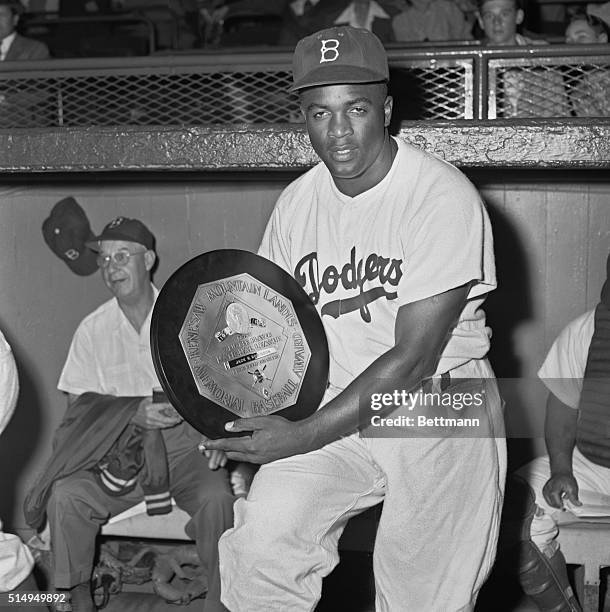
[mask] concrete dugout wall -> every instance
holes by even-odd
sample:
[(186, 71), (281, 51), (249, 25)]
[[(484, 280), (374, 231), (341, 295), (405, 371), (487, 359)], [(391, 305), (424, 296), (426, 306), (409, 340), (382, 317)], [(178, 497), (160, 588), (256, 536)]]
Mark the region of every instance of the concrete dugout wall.
[[(95, 232), (117, 214), (142, 218), (156, 235), (160, 263), (154, 280), (159, 287), (177, 267), (203, 251), (221, 248), (255, 249), (279, 191), (315, 159), (300, 130), (265, 133), (265, 145), (248, 149), (239, 133), (203, 147), (206, 138), (191, 140), (189, 147), (176, 148), (177, 134), (116, 136), (115, 143), (86, 152), (85, 140), (96, 134), (81, 134), (80, 145), (66, 143), (67, 134), (39, 133), (37, 145), (48, 148), (34, 150), (34, 135), (4, 141), (0, 153), (0, 324), (14, 350), (21, 377), (21, 394), (16, 415), (0, 439), (0, 513), (7, 525), (16, 530), (24, 528), (21, 506), (24, 494), (49, 456), (52, 434), (65, 409), (66, 399), (55, 387), (77, 322), (109, 296), (98, 274), (79, 278), (44, 243), (40, 227), (55, 202), (68, 195), (74, 196), (87, 213)], [(554, 337), (564, 324), (596, 303), (605, 273), (605, 259), (610, 249), (610, 184), (607, 127), (598, 127), (572, 152), (574, 132), (558, 145), (536, 123), (529, 139), (502, 149), (498, 129), (477, 144), (453, 125), (440, 135), (424, 125), (404, 137), (444, 155), (463, 167), (480, 189), (487, 204), (494, 228), (500, 288), (487, 301), (488, 320), (494, 331), (492, 361), (500, 377), (533, 377)], [(506, 408), (511, 418), (526, 420), (533, 436), (539, 434), (545, 398), (540, 390), (511, 397)], [(520, 439), (514, 443), (513, 464), (542, 451), (541, 440)]]

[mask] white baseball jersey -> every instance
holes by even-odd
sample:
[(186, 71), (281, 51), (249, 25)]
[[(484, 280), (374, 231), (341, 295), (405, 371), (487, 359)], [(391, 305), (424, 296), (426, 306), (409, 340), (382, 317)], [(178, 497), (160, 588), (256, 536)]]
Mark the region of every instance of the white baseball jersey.
[(489, 219), (478, 193), (466, 177), (451, 165), (398, 139), (398, 150), (390, 170), (380, 183), (360, 195), (348, 197), (337, 189), (327, 168), (321, 163), (289, 185), (280, 196), (258, 252), (275, 262), (295, 277), (312, 299), (322, 319), (328, 339), (331, 360), (329, 378), (336, 392), (344, 388), (374, 360), (393, 347), (397, 311), (403, 305), (436, 295), (474, 280), (466, 304), (442, 354), (437, 373), (445, 372), (475, 358), (483, 358), (489, 349), (489, 335), (481, 305), (486, 294), (496, 286), (492, 236)]

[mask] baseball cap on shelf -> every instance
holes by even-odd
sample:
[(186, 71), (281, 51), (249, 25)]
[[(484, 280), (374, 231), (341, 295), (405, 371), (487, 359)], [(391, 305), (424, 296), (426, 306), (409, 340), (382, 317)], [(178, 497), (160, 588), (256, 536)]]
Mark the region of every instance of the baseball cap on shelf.
[(319, 31), (300, 40), (296, 46), (293, 58), (293, 85), (289, 91), (296, 91), (308, 87), (335, 84), (368, 83), (389, 80), (389, 72), (386, 52), (380, 40), (369, 30), (345, 26), (338, 26)]
[(119, 216), (112, 220), (105, 226), (100, 235), (93, 238), (87, 242), (87, 246), (94, 251), (99, 251), (99, 241), (112, 240), (132, 242), (138, 243), (150, 250), (154, 248), (154, 236), (146, 226), (140, 220)]
[(96, 255), (86, 246), (86, 242), (93, 239), (94, 235), (92, 231), (86, 214), (73, 197), (66, 197), (55, 204), (49, 216), (42, 224), (42, 232), (45, 241), (54, 253), (65, 262), (72, 271), (81, 276), (89, 275), (97, 271)]

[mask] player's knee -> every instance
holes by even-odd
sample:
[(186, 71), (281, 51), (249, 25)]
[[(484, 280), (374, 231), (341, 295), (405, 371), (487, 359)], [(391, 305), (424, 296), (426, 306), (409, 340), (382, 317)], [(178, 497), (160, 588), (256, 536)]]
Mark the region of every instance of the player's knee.
[[(303, 539), (307, 539), (307, 519), (302, 512), (302, 508), (295, 504), (290, 499), (286, 499), (282, 505), (271, 505), (267, 506), (263, 503), (259, 503), (246, 500), (239, 500), (234, 507), (235, 518), (234, 523), (235, 527), (229, 537), (229, 544), (250, 549), (254, 548), (263, 555), (275, 550), (291, 538), (293, 534), (299, 533)], [(286, 498), (291, 497), (287, 493)]]
[(274, 536), (268, 531), (258, 531), (255, 525), (249, 524), (244, 524), (239, 527), (234, 527), (223, 534), (219, 541), (219, 553), (220, 565), (233, 573), (239, 575), (238, 566), (246, 567), (259, 564), (266, 565), (268, 555), (272, 555)]

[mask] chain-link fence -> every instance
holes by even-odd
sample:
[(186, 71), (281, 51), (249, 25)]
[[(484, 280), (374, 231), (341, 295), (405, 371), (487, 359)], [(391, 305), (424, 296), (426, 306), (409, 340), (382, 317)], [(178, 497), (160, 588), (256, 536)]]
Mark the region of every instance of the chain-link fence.
[[(213, 55), (75, 60), (52, 60), (45, 63), (4, 63), (0, 68), (0, 128), (76, 127), (97, 126), (194, 126), (236, 123), (270, 124), (301, 122), (297, 96), (287, 93), (291, 83), (290, 54), (269, 52), (256, 55)], [(610, 116), (610, 51), (600, 55), (598, 48), (553, 47), (505, 51), (470, 47), (433, 50), (390, 49), (391, 82), (390, 90), (395, 100), (394, 120), (451, 119), (478, 119), (512, 117)]]
[(237, 123), (273, 123), (289, 121), (292, 116), (297, 116), (298, 104), (287, 93), (290, 76), (287, 71), (267, 72), (228, 72), (188, 72), (173, 74), (141, 74), (59, 78), (48, 82), (48, 90), (57, 92), (58, 124), (66, 126), (158, 125), (179, 126)]
[(297, 98), (287, 93), (291, 82), (290, 63), (284, 59), (284, 66), (266, 65), (263, 58), (260, 66), (237, 61), (216, 63), (213, 57), (127, 58), (122, 62), (97, 59), (89, 60), (55, 60), (47, 62), (48, 70), (41, 72), (39, 62), (36, 74), (28, 74), (27, 70), (8, 73), (0, 69), (0, 127), (30, 127), (138, 126), (147, 125), (188, 126), (235, 123), (279, 123), (297, 120), (299, 113)]
[(438, 60), (433, 58), (428, 60), (403, 60), (392, 64), (390, 90), (394, 98), (396, 116), (401, 120), (446, 119), (473, 119), (473, 73), (474, 63), (472, 59), (451, 58)]
[(488, 118), (563, 117), (610, 117), (610, 52), (605, 56), (594, 56), (578, 58), (556, 57), (537, 57), (534, 61), (530, 58), (492, 59), (489, 63), (489, 99)]

